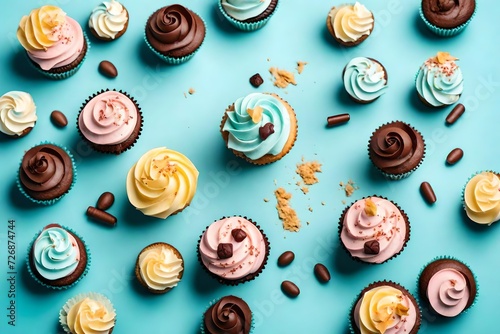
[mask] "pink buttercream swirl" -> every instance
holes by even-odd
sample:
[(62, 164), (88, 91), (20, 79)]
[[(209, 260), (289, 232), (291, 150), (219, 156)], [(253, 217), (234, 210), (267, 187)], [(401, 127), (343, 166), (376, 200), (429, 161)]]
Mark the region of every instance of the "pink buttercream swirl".
[(84, 137), (93, 143), (100, 145), (112, 145), (120, 143), (129, 138), (135, 128), (138, 117), (136, 105), (128, 96), (116, 91), (105, 91), (94, 97), (85, 104), (79, 116), (78, 121), (79, 128)]
[(427, 296), (432, 307), (436, 312), (444, 316), (453, 317), (461, 313), (466, 308), (470, 294), (466, 279), (459, 271), (452, 269), (444, 269), (435, 273), (429, 281), (427, 289)]
[[(255, 224), (242, 217), (229, 217), (217, 221), (210, 225), (204, 233), (201, 238), (199, 246), (199, 251), (202, 262), (209, 271), (221, 277), (231, 280), (235, 280), (258, 271), (265, 259), (266, 255), (266, 247), (263, 235)], [(232, 256), (225, 259), (220, 259), (217, 253), (218, 245), (222, 243), (227, 243), (232, 244)], [(231, 230), (240, 229), (246, 233), (246, 237), (242, 240), (238, 242), (233, 236)]]
[[(396, 205), (386, 199), (375, 197), (370, 197), (371, 201), (377, 206), (376, 215), (372, 216), (368, 215), (365, 211), (366, 204), (365, 199), (358, 200), (348, 209), (344, 216), (342, 228), (340, 236), (343, 243), (346, 248), (352, 256), (360, 259), (365, 262), (376, 263), (381, 263), (385, 261), (402, 250), (406, 240), (407, 226), (403, 215)], [(364, 250), (365, 241), (377, 240), (379, 244), (379, 250), (378, 254), (366, 254)]]

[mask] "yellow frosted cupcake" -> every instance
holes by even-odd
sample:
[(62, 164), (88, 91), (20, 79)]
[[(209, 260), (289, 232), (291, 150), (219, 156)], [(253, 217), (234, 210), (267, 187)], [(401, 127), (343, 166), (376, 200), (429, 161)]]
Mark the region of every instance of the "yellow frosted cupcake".
[(500, 220), (500, 174), (490, 171), (483, 171), (475, 174), (468, 180), (463, 190), (463, 206), (468, 217), (474, 222), (478, 224), (484, 224), (489, 225)]
[(332, 7), (327, 16), (326, 25), (329, 32), (338, 43), (344, 46), (349, 47), (357, 45), (367, 39), (373, 30), (374, 26), (374, 16), (366, 7), (358, 2), (351, 4), (344, 4)]

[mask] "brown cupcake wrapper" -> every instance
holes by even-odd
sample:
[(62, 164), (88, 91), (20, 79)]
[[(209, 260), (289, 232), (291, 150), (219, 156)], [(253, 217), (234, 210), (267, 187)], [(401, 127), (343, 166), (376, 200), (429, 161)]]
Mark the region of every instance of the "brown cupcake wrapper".
[[(405, 248), (407, 244), (410, 239), (411, 233), (411, 225), (409, 219), (407, 215), (404, 211), (398, 204), (391, 200), (383, 196), (375, 195), (370, 196), (366, 196), (354, 201), (350, 204), (345, 207), (340, 216), (338, 226), (338, 235), (340, 243), (345, 252), (349, 255), (351, 259), (355, 260), (355, 261), (371, 265), (377, 265), (385, 263), (395, 258), (401, 254)], [(386, 200), (390, 202), (396, 206), (400, 212), (406, 224), (407, 230), (406, 228), (405, 241), (401, 249), (396, 253), (390, 257), (380, 263), (364, 261), (364, 260), (358, 257), (353, 256), (349, 251), (342, 241), (341, 237), (341, 233), (343, 229), (343, 221), (345, 216), (347, 212), (357, 201), (366, 199), (371, 197), (375, 197), (380, 198)]]
[(204, 264), (201, 258), (200, 247), (200, 243), (205, 232), (206, 232), (210, 225), (205, 228), (204, 232), (200, 236), (197, 245), (197, 257), (198, 261), (204, 270), (208, 274), (215, 279), (220, 283), (229, 286), (235, 286), (253, 280), (260, 275), (260, 273), (264, 270), (268, 260), (271, 247), (267, 236), (260, 227), (259, 225), (249, 218), (239, 215), (241, 216), (224, 216), (219, 219), (213, 221), (215, 222), (227, 218), (236, 217), (240, 217), (250, 222), (256, 226), (259, 230), (262, 235), (264, 240), (266, 253), (265, 254), (264, 260), (260, 268), (255, 272), (247, 275), (241, 278), (234, 280), (227, 279), (220, 276), (216, 274), (211, 272)]
[[(102, 153), (118, 155), (130, 149), (134, 146), (141, 134), (143, 125), (143, 118), (141, 108), (136, 100), (131, 96), (123, 90), (109, 89), (102, 89), (89, 97), (83, 102), (77, 117), (76, 121), (76, 125), (78, 132), (84, 141), (91, 146), (94, 150)], [(95, 144), (86, 138), (81, 131), (79, 125), (79, 121), (80, 115), (88, 102), (100, 94), (108, 91), (113, 91), (118, 92), (126, 96), (133, 102), (137, 109), (138, 119), (137, 123), (139, 128), (137, 134), (131, 143), (127, 142), (132, 138), (130, 137), (123, 141), (122, 143), (106, 145)]]
[(335, 40), (336, 42), (345, 47), (352, 47), (358, 45), (368, 38), (372, 33), (375, 26), (375, 18), (372, 11), (372, 16), (374, 23), (373, 21), (372, 27), (369, 32), (369, 34), (365, 34), (363, 35), (355, 41), (350, 42), (346, 42), (337, 37), (334, 30), (333, 25), (332, 27), (329, 17), (330, 19), (329, 13), (335, 8), (340, 7), (346, 5), (352, 5), (350, 4), (341, 4), (337, 6), (333, 6), (330, 10), (327, 15), (326, 22), (327, 29), (330, 34)]
[(126, 31), (128, 27), (130, 17), (128, 11), (125, 6), (121, 3), (120, 3), (125, 11), (127, 15), (127, 20), (122, 30), (117, 33), (114, 38), (110, 38), (104, 37), (99, 36), (97, 32), (92, 28), (89, 25), (89, 29), (93, 36), (97, 39), (102, 41), (109, 42), (116, 40), (123, 35)]

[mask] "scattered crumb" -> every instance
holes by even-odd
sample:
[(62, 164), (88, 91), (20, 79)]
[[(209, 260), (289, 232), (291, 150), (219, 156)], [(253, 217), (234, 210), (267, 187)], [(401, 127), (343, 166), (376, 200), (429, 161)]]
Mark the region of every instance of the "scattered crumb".
[(307, 62), (299, 61), (297, 63), (297, 70), (298, 74), (301, 74), (305, 66), (306, 64), (307, 66)]
[(347, 197), (351, 196), (353, 194), (354, 190), (354, 188), (349, 184), (347, 184), (345, 188), (345, 192)]
[(273, 75), (274, 79), (274, 86), (275, 86), (279, 88), (285, 88), (290, 84), (296, 85), (297, 84), (294, 77), (294, 74), (288, 71), (279, 69), (275, 67), (270, 67), (269, 72)]
[(307, 194), (309, 192), (309, 188), (305, 186), (303, 186), (302, 185), (301, 190), (304, 194)]
[(189, 88), (188, 92), (191, 96), (192, 95), (195, 93), (195, 89), (193, 88)]
[(187, 97), (187, 95), (185, 91), (183, 94), (186, 99)]
[(278, 180), (274, 179), (274, 185), (277, 185), (277, 181)]
[(270, 60), (270, 58), (267, 58), (268, 63)]
[(263, 201), (267, 203), (268, 201), (269, 203), (269, 199), (268, 198), (264, 198)]
[(311, 207), (310, 207), (307, 209), (311, 212), (313, 212), (313, 208)]
[(308, 221), (305, 223), (308, 225), (311, 223)]
[(323, 205), (324, 207), (325, 203), (324, 200), (323, 202), (322, 200), (321, 205)]
[(339, 182), (340, 187), (345, 191), (345, 195), (348, 197), (350, 197), (355, 191), (359, 189), (359, 187), (355, 185), (355, 182), (350, 179), (345, 183), (343, 182)]
[(342, 204), (344, 204), (345, 206), (346, 202), (345, 200), (344, 200), (342, 200)]
[(279, 217), (282, 221), (283, 227), (286, 230), (291, 231), (298, 232), (300, 227), (300, 221), (294, 209), (290, 207), (289, 202), (292, 196), (291, 194), (286, 192), (282, 187), (275, 190), (275, 194), (277, 201), (276, 207), (278, 212)]
[(297, 173), (302, 178), (303, 182), (307, 185), (311, 185), (316, 183), (319, 182), (318, 178), (317, 178), (315, 173), (317, 172), (321, 172), (321, 164), (316, 161), (312, 161), (314, 162), (304, 162), (300, 164), (297, 164), (296, 174)]

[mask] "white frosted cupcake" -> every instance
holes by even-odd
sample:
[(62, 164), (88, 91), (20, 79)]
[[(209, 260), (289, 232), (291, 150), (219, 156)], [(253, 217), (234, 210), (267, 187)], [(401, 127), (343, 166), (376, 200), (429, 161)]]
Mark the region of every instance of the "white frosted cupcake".
[(28, 134), (33, 128), (37, 120), (36, 107), (31, 95), (25, 92), (19, 91), (10, 91), (0, 97), (0, 131), (6, 135), (15, 138), (19, 138)]
[(489, 225), (500, 220), (500, 177), (498, 173), (491, 171), (481, 171), (471, 176), (464, 187), (462, 196), (463, 200), (463, 206), (468, 217), (474, 222), (478, 224), (484, 224)]
[(329, 32), (336, 41), (340, 44), (347, 47), (355, 46), (367, 39), (373, 30), (375, 21), (372, 12), (370, 11), (363, 5), (358, 2), (351, 4), (343, 4), (332, 7), (327, 16), (326, 25)]
[(94, 8), (90, 16), (88, 24), (91, 32), (96, 38), (105, 41), (109, 41), (117, 39), (123, 35), (127, 29), (129, 20), (128, 10), (119, 2), (115, 0), (110, 1), (104, 1)]

